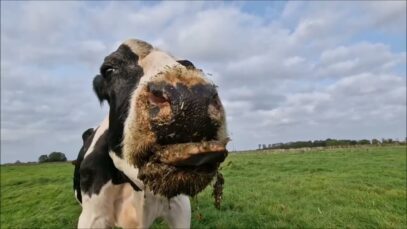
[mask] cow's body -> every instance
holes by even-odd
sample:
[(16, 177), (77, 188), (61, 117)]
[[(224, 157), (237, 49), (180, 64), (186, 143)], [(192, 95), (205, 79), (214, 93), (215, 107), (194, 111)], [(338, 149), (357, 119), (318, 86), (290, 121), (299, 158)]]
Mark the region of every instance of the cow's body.
[(195, 68), (191, 61), (178, 61), (168, 54), (152, 47), (149, 43), (137, 40), (128, 40), (106, 58), (101, 67), (101, 74), (96, 76), (93, 82), (94, 90), (100, 101), (108, 101), (110, 108), (109, 115), (93, 133), (84, 134), (84, 144), (78, 157), (75, 173), (74, 186), (78, 200), (82, 202), (82, 212), (77, 226), (81, 228), (96, 228), (117, 226), (127, 228), (148, 228), (156, 218), (161, 217), (173, 228), (190, 228), (191, 209), (188, 195), (195, 195), (208, 185), (215, 175), (220, 164), (228, 154), (225, 147), (228, 140), (226, 132), (225, 115), (214, 85), (205, 78), (203, 72)]
[[(89, 129), (83, 133), (84, 144), (82, 147), (78, 156), (74, 174), (74, 188), (77, 200), (81, 203), (83, 209), (78, 222), (78, 228), (103, 228), (116, 226), (124, 228), (147, 228), (158, 218), (162, 218), (169, 224), (171, 228), (188, 228), (190, 224), (190, 203), (188, 197), (184, 195), (180, 195), (169, 199), (161, 196), (155, 195), (150, 191), (142, 191), (135, 183), (131, 181), (120, 171), (113, 166), (113, 162), (109, 155), (106, 135), (108, 128), (108, 119), (105, 119), (102, 123), (95, 131)], [(142, 182), (135, 180), (139, 186), (143, 186)]]

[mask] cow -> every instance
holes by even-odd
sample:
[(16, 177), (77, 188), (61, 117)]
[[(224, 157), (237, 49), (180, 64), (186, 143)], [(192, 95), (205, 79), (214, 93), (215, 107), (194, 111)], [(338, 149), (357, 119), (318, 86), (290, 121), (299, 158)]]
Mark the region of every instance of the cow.
[(82, 210), (78, 223), (79, 228), (119, 227), (142, 228), (149, 228), (156, 218), (162, 217), (172, 228), (190, 228), (191, 210), (188, 196), (194, 196), (205, 188), (212, 180), (216, 174), (220, 164), (227, 156), (226, 145), (228, 141), (226, 126), (225, 113), (215, 85), (206, 78), (202, 70), (198, 69), (189, 60), (178, 60), (169, 54), (141, 40), (131, 39), (121, 44), (118, 49), (106, 57), (93, 81), (93, 87), (97, 97), (101, 103), (105, 101), (109, 104), (109, 116), (94, 130), (85, 131), (83, 135), (84, 143), (77, 160), (79, 182), (74, 180), (77, 199), (82, 202)]
[(140, 191), (140, 189), (115, 167), (108, 153), (107, 142), (108, 119), (105, 119), (97, 129), (90, 128), (82, 134), (83, 144), (80, 150), (75, 164), (73, 184), (76, 198), (83, 208), (82, 214), (78, 226), (82, 228), (91, 227), (96, 228), (110, 226), (117, 226), (125, 228), (136, 228), (138, 225), (134, 207), (132, 203), (134, 191)]
[(80, 165), (84, 158), (85, 153), (89, 146), (93, 138), (94, 134), (94, 128), (90, 128), (83, 132), (82, 137), (83, 144), (79, 151), (78, 155), (76, 160), (72, 161), (72, 163), (75, 167), (74, 170), (73, 183), (73, 187), (75, 195), (76, 200), (81, 204), (82, 203), (82, 199), (80, 185)]

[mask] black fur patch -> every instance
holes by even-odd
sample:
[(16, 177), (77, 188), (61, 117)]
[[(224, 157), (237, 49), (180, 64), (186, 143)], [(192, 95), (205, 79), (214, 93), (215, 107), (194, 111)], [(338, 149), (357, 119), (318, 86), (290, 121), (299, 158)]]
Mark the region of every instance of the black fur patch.
[(105, 184), (111, 180), (113, 184), (117, 184), (130, 183), (137, 192), (141, 190), (126, 176), (120, 171), (115, 167), (113, 162), (109, 155), (108, 138), (108, 131), (106, 130), (100, 137), (97, 141), (92, 152), (82, 161), (80, 168), (80, 187), (82, 191), (90, 195), (95, 194), (99, 194), (101, 189)]
[(188, 60), (178, 60), (177, 62), (180, 64), (184, 66), (188, 69), (195, 69), (195, 67), (193, 63)]
[(94, 91), (98, 98), (101, 104), (104, 100), (107, 100), (109, 104), (109, 98), (107, 92), (107, 85), (105, 85), (105, 81), (101, 75), (98, 75), (94, 78), (93, 83), (93, 87)]
[(83, 131), (82, 138), (83, 142), (85, 145), (85, 141), (94, 133), (94, 129), (92, 128), (87, 129), (84, 133)]
[(109, 147), (121, 158), (122, 150), (121, 144), (123, 136), (124, 121), (127, 118), (129, 106), (129, 101), (131, 94), (135, 89), (144, 73), (142, 68), (138, 64), (138, 56), (126, 45), (122, 45), (114, 52), (106, 57), (100, 69), (101, 74), (96, 76), (94, 79), (93, 84), (94, 91), (101, 102), (105, 100), (109, 103), (110, 108), (109, 115), (109, 131), (108, 135)]
[(80, 164), (82, 163), (84, 156), (92, 141), (94, 136), (95, 132), (93, 128), (89, 128), (82, 134), (83, 144), (81, 148), (77, 157), (74, 170), (73, 185), (73, 189), (76, 190), (77, 199), (82, 203), (82, 199), (80, 187)]

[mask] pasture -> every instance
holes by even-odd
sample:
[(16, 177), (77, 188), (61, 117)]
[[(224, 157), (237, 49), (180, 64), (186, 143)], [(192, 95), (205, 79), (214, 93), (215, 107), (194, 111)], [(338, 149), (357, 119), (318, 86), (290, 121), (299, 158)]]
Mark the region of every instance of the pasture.
[[(356, 228), (406, 228), (406, 146), (389, 146), (382, 147), (332, 149), (314, 150), (306, 153), (299, 151), (280, 153), (273, 153), (266, 151), (230, 154), (222, 167), (222, 172), (225, 178), (224, 194), (221, 210), (214, 209), (211, 186), (192, 200), (192, 228), (333, 228), (337, 227)], [(81, 208), (74, 198), (72, 187), (73, 166), (69, 163), (48, 163), (39, 165), (1, 166), (1, 228), (75, 228)], [(156, 222), (152, 228), (167, 228), (162, 222)]]

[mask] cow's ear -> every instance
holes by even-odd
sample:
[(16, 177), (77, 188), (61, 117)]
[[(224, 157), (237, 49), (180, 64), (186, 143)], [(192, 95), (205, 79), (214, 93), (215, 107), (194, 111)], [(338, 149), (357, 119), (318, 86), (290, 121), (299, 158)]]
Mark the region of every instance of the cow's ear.
[(87, 130), (83, 132), (82, 137), (84, 143), (92, 134), (94, 130), (93, 128), (91, 128), (87, 129)]
[(94, 91), (96, 94), (98, 98), (101, 103), (105, 100), (106, 100), (109, 102), (107, 90), (107, 86), (105, 80), (101, 75), (98, 75), (94, 78), (93, 83), (93, 87)]
[(188, 69), (194, 69), (195, 67), (191, 61), (187, 60), (177, 60), (178, 63), (182, 65)]

